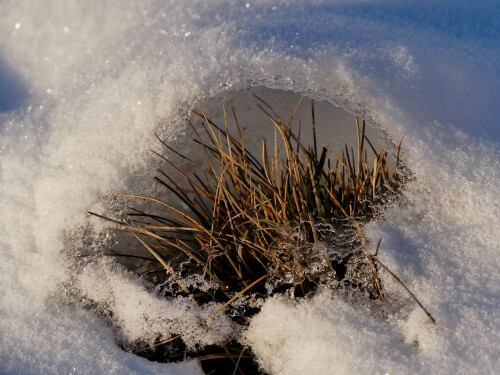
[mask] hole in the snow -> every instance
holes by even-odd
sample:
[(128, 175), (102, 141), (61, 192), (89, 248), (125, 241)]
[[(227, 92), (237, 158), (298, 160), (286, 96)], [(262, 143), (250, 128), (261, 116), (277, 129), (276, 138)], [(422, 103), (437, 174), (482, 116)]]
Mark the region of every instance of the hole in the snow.
[[(292, 299), (312, 295), (320, 287), (330, 287), (342, 293), (368, 299), (383, 299), (383, 289), (377, 274), (379, 268), (361, 229), (364, 223), (379, 216), (383, 205), (394, 200), (405, 176), (399, 157), (399, 148), (377, 130), (347, 111), (325, 101), (316, 101), (291, 91), (255, 87), (237, 91), (229, 91), (199, 103), (188, 117), (184, 137), (169, 142), (159, 133), (157, 158), (164, 164), (150, 177), (157, 189), (120, 197), (128, 208), (116, 216), (93, 214), (111, 222), (115, 230), (115, 243), (101, 251), (139, 276), (158, 299), (177, 303), (191, 312), (199, 308), (196, 324), (210, 332), (230, 326), (232, 331), (222, 339), (215, 333), (213, 343), (204, 337), (198, 341), (187, 333), (185, 325), (174, 326), (177, 318), (171, 318), (169, 338), (165, 332), (150, 332), (150, 339), (126, 335), (128, 319), (116, 319), (113, 305), (97, 301), (102, 313), (115, 325), (123, 347), (156, 361), (174, 361), (198, 357), (207, 373), (219, 374), (238, 369), (246, 374), (259, 373), (249, 348), (239, 341), (241, 333), (267, 297), (277, 294), (288, 294)], [(157, 327), (149, 314), (136, 313), (138, 321), (131, 324)], [(217, 316), (224, 316), (226, 320), (213, 323)]]

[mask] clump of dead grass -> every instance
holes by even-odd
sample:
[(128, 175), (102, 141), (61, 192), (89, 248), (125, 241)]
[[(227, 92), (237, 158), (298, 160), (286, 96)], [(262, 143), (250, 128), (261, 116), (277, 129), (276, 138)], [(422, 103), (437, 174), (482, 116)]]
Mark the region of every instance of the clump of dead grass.
[[(255, 296), (264, 298), (270, 294), (291, 290), (297, 295), (306, 295), (322, 283), (342, 280), (341, 268), (353, 262), (352, 249), (347, 249), (343, 262), (329, 258), (323, 247), (334, 234), (334, 226), (351, 226), (359, 243), (358, 258), (362, 258), (377, 298), (384, 299), (377, 272), (378, 266), (387, 269), (369, 250), (360, 223), (374, 217), (389, 186), (396, 188), (401, 178), (398, 173), (401, 142), (396, 150), (394, 171), (389, 172), (388, 154), (383, 148), (376, 150), (365, 134), (366, 123), (355, 117), (353, 121), (357, 139), (356, 149), (346, 147), (338, 153), (317, 141), (314, 104), (312, 108), (312, 145), (305, 145), (301, 139), (301, 128), (294, 125), (294, 115), (301, 103), (297, 105), (288, 122), (284, 122), (268, 103), (256, 96), (260, 107), (274, 126), (274, 138), (263, 141), (258, 155), (249, 151), (234, 109), (231, 113), (237, 126), (233, 134), (229, 129), (226, 112), (223, 125), (215, 124), (201, 108), (192, 112), (200, 122), (190, 123), (195, 136), (194, 141), (204, 156), (202, 161), (192, 160), (160, 139), (170, 156), (156, 154), (164, 160), (166, 168), (160, 170), (155, 180), (177, 198), (179, 204), (153, 197), (121, 193), (122, 197), (149, 201), (156, 210), (148, 213), (136, 210), (123, 222), (105, 218), (118, 224), (118, 229), (134, 236), (157, 261), (161, 268), (153, 271), (160, 282), (168, 284), (169, 295), (190, 295), (201, 304), (210, 301), (222, 302), (222, 306), (215, 314), (249, 291)], [(237, 317), (240, 321), (256, 310), (249, 302)], [(171, 161), (171, 156), (182, 159), (182, 164)], [(188, 172), (188, 165), (193, 166), (194, 173)]]
[[(284, 283), (296, 287), (300, 285), (304, 293), (313, 287), (319, 272), (329, 272), (335, 277), (335, 268), (310, 245), (319, 242), (332, 219), (343, 220), (366, 220), (374, 215), (377, 199), (388, 183), (393, 182), (397, 175), (396, 169), (391, 176), (388, 170), (387, 153), (384, 149), (376, 150), (365, 135), (365, 121), (354, 120), (358, 143), (356, 152), (346, 146), (340, 154), (317, 142), (314, 106), (311, 126), (313, 145), (302, 144), (300, 130), (294, 131), (294, 113), (286, 124), (268, 103), (257, 97), (260, 107), (275, 127), (271, 148), (267, 140), (263, 141), (260, 155), (255, 155), (248, 150), (235, 113), (233, 113), (237, 126), (237, 136), (229, 133), (227, 117), (222, 127), (211, 121), (201, 108), (193, 112), (201, 121), (199, 128), (191, 124), (196, 137), (194, 141), (202, 150), (204, 157), (202, 162), (194, 161), (162, 142), (169, 151), (195, 166), (198, 172), (189, 174), (184, 166), (174, 163), (161, 154), (169, 170), (161, 169), (155, 180), (176, 196), (188, 210), (182, 210), (173, 204), (156, 198), (127, 194), (121, 196), (155, 202), (162, 214), (134, 213), (128, 223), (120, 223), (121, 229), (132, 233), (158, 261), (166, 271), (167, 275), (178, 287), (178, 293), (192, 293), (180, 274), (199, 274), (220, 285), (228, 300), (255, 281), (269, 275), (276, 279), (283, 275)], [(180, 270), (168, 263), (171, 253), (183, 255), (186, 260)], [(317, 269), (313, 272), (310, 267), (313, 263)], [(380, 289), (374, 266), (374, 276)], [(367, 145), (372, 156), (368, 157)]]

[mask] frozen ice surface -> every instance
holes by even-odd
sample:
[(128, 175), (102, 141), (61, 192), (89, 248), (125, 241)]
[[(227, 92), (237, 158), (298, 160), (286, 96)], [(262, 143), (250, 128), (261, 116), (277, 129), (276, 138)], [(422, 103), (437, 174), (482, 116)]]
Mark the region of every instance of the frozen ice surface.
[[(247, 333), (247, 340), (268, 372), (285, 374), (316, 373), (495, 373), (499, 371), (499, 199), (500, 135), (497, 108), (500, 95), (500, 12), (497, 0), (469, 1), (244, 1), (55, 1), (7, 0), (0, 3), (0, 325), (0, 372), (16, 374), (147, 373), (195, 374), (201, 371), (196, 363), (159, 365), (120, 351), (105, 323), (71, 303), (71, 293), (87, 285), (87, 292), (106, 299), (106, 293), (118, 293), (115, 310), (124, 314), (125, 330), (132, 338), (145, 330), (117, 300), (132, 292), (138, 305), (144, 303), (167, 309), (129, 277), (120, 277), (107, 262), (97, 263), (95, 272), (73, 267), (77, 244), (74, 233), (89, 225), (97, 234), (105, 225), (89, 219), (86, 210), (103, 211), (106, 194), (125, 191), (137, 193), (147, 191), (154, 165), (149, 149), (158, 147), (153, 133), (182, 142), (181, 120), (194, 100), (254, 84), (297, 91), (330, 101), (374, 121), (396, 139), (407, 133), (405, 159), (415, 176), (404, 192), (405, 206), (390, 208), (384, 221), (368, 225), (367, 232), (374, 243), (382, 236), (381, 257), (421, 299), (438, 321), (434, 329), (390, 277), (383, 277), (389, 294), (397, 301), (407, 301), (406, 307), (381, 317), (326, 293), (305, 302), (270, 299)], [(113, 286), (98, 283), (102, 274), (121, 283)]]

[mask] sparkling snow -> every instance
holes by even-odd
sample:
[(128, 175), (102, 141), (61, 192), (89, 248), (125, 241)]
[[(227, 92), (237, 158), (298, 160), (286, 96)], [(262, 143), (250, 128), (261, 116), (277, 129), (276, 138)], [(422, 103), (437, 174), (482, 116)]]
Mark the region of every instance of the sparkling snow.
[[(438, 321), (435, 327), (390, 277), (382, 276), (390, 298), (383, 313), (324, 291), (306, 302), (270, 298), (245, 334), (245, 342), (256, 354), (260, 363), (270, 374), (393, 373), (499, 373), (499, 347), (500, 213), (498, 172), (500, 168), (498, 102), (500, 95), (500, 8), (497, 0), (307, 1), (174, 1), (58, 1), (4, 0), (0, 7), (0, 374), (202, 374), (198, 363), (156, 364), (120, 350), (110, 327), (76, 302), (84, 296), (114, 307), (127, 340), (189, 330), (192, 344), (218, 341), (230, 334), (229, 322), (222, 316), (204, 328), (195, 323), (209, 311), (156, 297), (111, 262), (104, 261), (76, 268), (75, 255), (82, 246), (98, 246), (105, 224), (89, 217), (86, 212), (107, 210), (107, 195), (117, 192), (147, 193), (155, 162), (149, 150), (159, 148), (154, 133), (183, 144), (183, 118), (195, 101), (251, 84), (298, 91), (317, 99), (328, 100), (377, 124), (397, 141), (406, 133), (404, 158), (415, 177), (405, 188), (403, 204), (387, 210), (385, 220), (367, 225), (366, 232), (374, 244), (381, 238), (380, 259), (402, 278)], [(96, 243), (86, 243), (82, 233), (95, 234)]]

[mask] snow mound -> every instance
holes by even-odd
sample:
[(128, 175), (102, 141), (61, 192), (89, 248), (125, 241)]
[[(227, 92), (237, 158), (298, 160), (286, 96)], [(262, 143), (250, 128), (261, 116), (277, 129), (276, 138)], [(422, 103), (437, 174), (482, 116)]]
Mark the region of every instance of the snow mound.
[[(395, 326), (371, 313), (368, 307), (336, 296), (329, 292), (322, 292), (310, 300), (292, 301), (282, 298), (274, 298), (266, 302), (261, 312), (252, 322), (246, 334), (246, 341), (253, 349), (259, 360), (259, 364), (269, 373), (291, 375), (310, 373), (321, 375), (331, 374), (374, 373), (405, 373), (410, 366), (417, 373), (423, 370), (419, 363), (442, 357), (446, 349), (440, 345), (439, 337), (430, 321), (419, 321), (418, 335), (425, 335), (425, 346), (417, 349), (413, 342), (406, 342), (403, 333)], [(420, 315), (419, 310), (414, 313)]]

